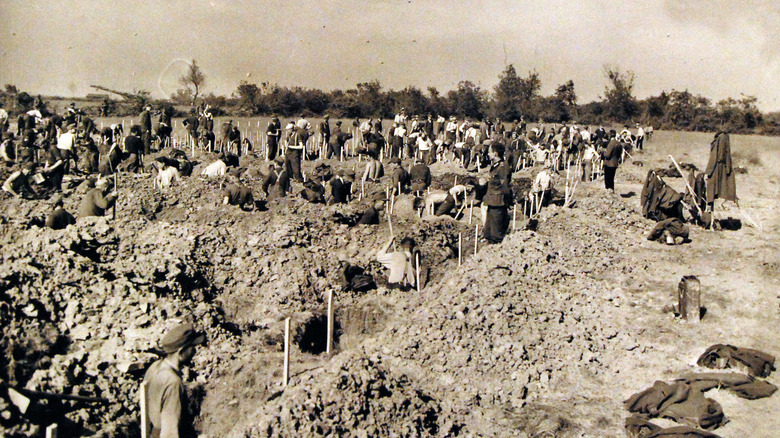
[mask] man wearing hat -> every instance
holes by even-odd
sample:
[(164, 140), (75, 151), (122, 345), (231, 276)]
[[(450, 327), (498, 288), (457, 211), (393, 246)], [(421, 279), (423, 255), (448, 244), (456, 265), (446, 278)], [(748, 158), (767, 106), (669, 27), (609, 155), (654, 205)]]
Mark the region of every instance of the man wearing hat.
[(52, 202), (53, 210), (47, 218), (45, 224), (46, 227), (56, 230), (60, 230), (65, 228), (69, 225), (77, 223), (76, 222), (75, 218), (63, 208), (63, 200), (61, 195), (57, 195)]
[(336, 204), (346, 204), (349, 202), (349, 198), (352, 191), (352, 183), (355, 177), (355, 172), (351, 170), (346, 171), (340, 170), (336, 177), (332, 178), (329, 182), (331, 189), (331, 197), (329, 201), (329, 205)]
[(451, 143), (455, 143), (457, 139), (457, 135), (456, 134), (458, 130), (458, 125), (456, 116), (451, 116), (446, 126), (446, 139), (450, 141)]
[(353, 134), (349, 133), (342, 132), (340, 128), (341, 122), (337, 120), (333, 135), (329, 136), (328, 149), (326, 154), (326, 158), (329, 159), (333, 156), (341, 158), (342, 156), (342, 151), (346, 143), (346, 141), (353, 138)]
[(278, 150), (279, 141), (281, 136), (281, 126), (280, 121), (278, 117), (274, 116), (268, 125), (266, 135), (267, 133), (267, 160), (273, 161), (276, 157)]
[(151, 106), (146, 105), (142, 111), (139, 116), (140, 120), (141, 132), (141, 138), (143, 142), (143, 154), (147, 155), (151, 153), (152, 122), (151, 117)]
[(195, 330), (192, 324), (185, 323), (171, 329), (162, 339), (159, 343), (160, 348), (166, 353), (166, 357), (153, 363), (147, 371), (144, 377), (146, 387), (147, 424), (146, 437), (195, 437), (192, 414), (188, 410), (187, 396), (181, 375), (181, 367), (190, 363), (195, 353), (195, 347), (204, 342), (205, 336)]
[(62, 134), (57, 138), (57, 148), (60, 149), (62, 157), (65, 161), (65, 173), (69, 173), (70, 167), (70, 160), (74, 159), (74, 169), (78, 158), (75, 156), (76, 134), (76, 124), (68, 124)]
[(325, 115), (323, 121), (319, 124), (318, 128), (320, 135), (320, 140), (321, 144), (328, 145), (330, 140), (331, 134), (329, 122), (329, 115)]
[(83, 198), (79, 209), (79, 218), (91, 216), (103, 216), (106, 210), (112, 206), (117, 196), (116, 193), (106, 194), (112, 186), (108, 179), (102, 178), (95, 184), (95, 188), (91, 189)]

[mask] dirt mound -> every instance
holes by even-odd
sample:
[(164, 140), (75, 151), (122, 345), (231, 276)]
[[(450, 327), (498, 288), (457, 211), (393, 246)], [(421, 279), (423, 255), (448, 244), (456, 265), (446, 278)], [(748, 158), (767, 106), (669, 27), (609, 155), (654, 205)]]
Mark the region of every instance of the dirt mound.
[(434, 397), (424, 392), (412, 381), (381, 356), (366, 357), (360, 354), (343, 354), (328, 365), (328, 370), (320, 369), (294, 378), (289, 388), (271, 400), (260, 410), (235, 427), (228, 435), (238, 437), (308, 437), (330, 435), (349, 437), (368, 436), (458, 436), (462, 425), (452, 423), (447, 418), (451, 416)]

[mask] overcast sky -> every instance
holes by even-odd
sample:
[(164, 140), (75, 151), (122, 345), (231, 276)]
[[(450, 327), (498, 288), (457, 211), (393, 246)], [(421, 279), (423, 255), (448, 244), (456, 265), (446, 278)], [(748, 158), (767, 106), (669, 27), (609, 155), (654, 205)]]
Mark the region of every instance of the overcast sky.
[(91, 92), (90, 83), (127, 91), (146, 89), (158, 98), (177, 89), (176, 78), (186, 66), (181, 60), (196, 59), (208, 79), (204, 91), (230, 95), (240, 80), (319, 88), (326, 90), (354, 88), (357, 83), (378, 79), (385, 89), (434, 86), (444, 93), (466, 79), (492, 91), (507, 62), (515, 65), (521, 76), (534, 69), (541, 75), (543, 95), (552, 93), (556, 86), (572, 78), (580, 103), (599, 98), (606, 84), (605, 64), (636, 72), (635, 95), (642, 98), (672, 89), (685, 90), (716, 100), (745, 94), (758, 96), (761, 110), (780, 111), (780, 0), (488, 1), (388, 1), (110, 0), (0, 0), (0, 84), (11, 83), (36, 94), (78, 96)]

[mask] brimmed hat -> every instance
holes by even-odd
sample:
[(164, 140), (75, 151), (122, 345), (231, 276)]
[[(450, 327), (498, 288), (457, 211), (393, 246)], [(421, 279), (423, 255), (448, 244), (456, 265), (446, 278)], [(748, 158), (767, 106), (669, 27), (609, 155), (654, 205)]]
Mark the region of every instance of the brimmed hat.
[(159, 345), (162, 350), (168, 354), (174, 353), (180, 349), (188, 346), (192, 346), (202, 344), (205, 340), (205, 335), (195, 330), (194, 326), (190, 323), (185, 323), (171, 329), (160, 341)]

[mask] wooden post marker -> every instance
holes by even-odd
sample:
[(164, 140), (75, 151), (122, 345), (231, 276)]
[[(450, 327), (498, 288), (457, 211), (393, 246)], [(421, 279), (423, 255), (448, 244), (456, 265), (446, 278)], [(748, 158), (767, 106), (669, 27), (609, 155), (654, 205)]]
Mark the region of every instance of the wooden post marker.
[(474, 253), (475, 257), (477, 255), (478, 247), (479, 227), (479, 224), (478, 222), (475, 226), (475, 238)]
[(147, 383), (143, 382), (140, 386), (139, 390), (140, 412), (140, 418), (141, 438), (148, 438), (147, 434), (148, 426), (148, 408), (146, 400), (146, 391)]
[(471, 225), (472, 221), (473, 207), (473, 203), (474, 205), (473, 198), (470, 203), (469, 216), (468, 224)]
[(459, 233), (458, 242), (458, 265), (461, 266), (462, 264), (462, 233)]
[(291, 318), (287, 317), (285, 320), (284, 352), (283, 384), (283, 388), (287, 386), (289, 381), (290, 355), (290, 332)]
[(46, 438), (57, 438), (58, 434), (58, 427), (56, 423), (49, 425), (46, 429)]
[(700, 321), (701, 317), (700, 309), (701, 307), (701, 284), (697, 277), (693, 276), (684, 276), (678, 285), (678, 310), (683, 319), (694, 322)]
[(415, 252), (416, 262), (416, 281), (418, 293), (422, 292), (421, 291), (420, 276), (420, 259), (419, 252), (417, 252), (416, 254)]
[(517, 206), (515, 203), (513, 206), (513, 212), (512, 227), (512, 231), (513, 233), (516, 232), (516, 220)]
[(329, 290), (328, 293), (327, 321), (327, 335), (326, 354), (330, 355), (332, 351), (333, 341), (334, 320), (333, 297), (333, 290)]

